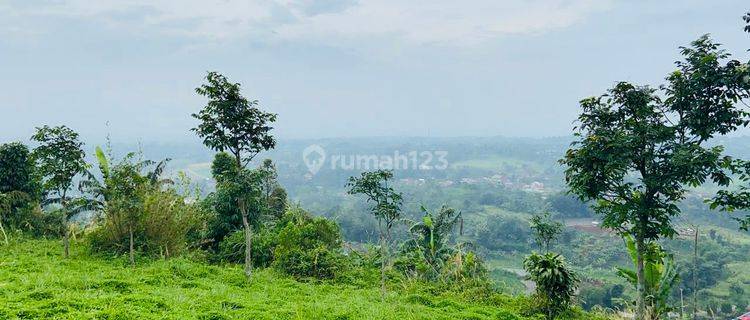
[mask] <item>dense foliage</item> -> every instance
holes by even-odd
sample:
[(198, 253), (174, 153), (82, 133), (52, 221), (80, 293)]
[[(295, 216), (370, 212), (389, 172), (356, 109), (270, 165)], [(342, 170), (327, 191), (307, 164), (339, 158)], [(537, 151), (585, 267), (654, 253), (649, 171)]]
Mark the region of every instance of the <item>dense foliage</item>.
[(536, 283), (536, 296), (547, 316), (547, 319), (554, 319), (567, 310), (573, 302), (579, 281), (578, 276), (566, 266), (564, 259), (558, 254), (551, 253), (541, 254), (533, 253), (524, 260), (524, 268), (529, 274), (528, 278)]
[(582, 111), (575, 134), (577, 139), (561, 161), (566, 167), (566, 181), (571, 191), (585, 201), (595, 201), (594, 209), (603, 216), (603, 225), (621, 234), (632, 236), (635, 240), (637, 267), (638, 311), (637, 318), (644, 319), (647, 308), (657, 308), (647, 304), (647, 286), (644, 268), (646, 251), (652, 241), (676, 235), (673, 219), (682, 213), (678, 205), (690, 187), (696, 187), (708, 181), (726, 187), (732, 181), (726, 169), (731, 163), (721, 146), (708, 146), (707, 141), (714, 137), (727, 134), (748, 123), (748, 113), (737, 106), (737, 101), (748, 97), (748, 67), (736, 60), (726, 61), (730, 56), (704, 35), (682, 51), (684, 60), (677, 62), (678, 70), (667, 76), (667, 84), (657, 89), (620, 82), (602, 96), (581, 100)]
[[(80, 182), (80, 190), (90, 196), (85, 202), (88, 209), (98, 212), (94, 226), (88, 237), (91, 249), (95, 252), (114, 254), (129, 253), (131, 263), (134, 263), (135, 251), (148, 255), (168, 257), (181, 252), (193, 246), (201, 230), (205, 214), (200, 206), (188, 202), (189, 191), (179, 192), (171, 179), (162, 178), (162, 174), (167, 161), (155, 162), (135, 159), (136, 153), (130, 153), (114, 164), (111, 155), (107, 156), (101, 148), (96, 148), (99, 173), (86, 172), (87, 179)], [(190, 184), (182, 178), (184, 184)]]

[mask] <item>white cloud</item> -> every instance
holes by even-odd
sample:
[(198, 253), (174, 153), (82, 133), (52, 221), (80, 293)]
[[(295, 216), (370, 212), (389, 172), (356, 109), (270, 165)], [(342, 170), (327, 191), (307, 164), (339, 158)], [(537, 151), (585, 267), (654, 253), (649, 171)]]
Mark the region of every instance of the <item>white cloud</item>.
[(273, 20), (274, 10), (278, 3), (271, 1), (176, 0), (151, 1), (147, 0), (102, 0), (98, 1), (76, 0), (64, 0), (32, 8), (27, 7), (21, 12), (34, 16), (58, 16), (93, 20), (113, 27), (167, 34), (222, 39), (246, 35), (251, 31)]
[(339, 37), (355, 38), (360, 37), (390, 35), (409, 42), (422, 43), (461, 44), (475, 44), (490, 40), (502, 35), (519, 34), (535, 34), (569, 26), (582, 20), (589, 15), (608, 7), (608, 1), (581, 0), (565, 1), (558, 0), (538, 1), (515, 0), (511, 1), (470, 1), (431, 0), (413, 1), (389, 0), (364, 1), (357, 6), (340, 13), (320, 15), (304, 19), (299, 23), (280, 26), (280, 34), (287, 37), (302, 38), (313, 36), (318, 38)]
[(388, 37), (415, 44), (434, 43), (453, 45), (478, 44), (504, 35), (541, 33), (575, 24), (588, 16), (607, 9), (611, 0), (487, 0), (465, 1), (437, 0), (259, 0), (248, 1), (234, 0), (167, 0), (159, 1), (137, 0), (64, 0), (33, 6), (23, 3), (10, 7), (16, 16), (58, 16), (91, 19), (113, 27), (174, 35), (220, 39), (230, 39), (258, 34), (289, 40), (337, 41), (370, 37)]

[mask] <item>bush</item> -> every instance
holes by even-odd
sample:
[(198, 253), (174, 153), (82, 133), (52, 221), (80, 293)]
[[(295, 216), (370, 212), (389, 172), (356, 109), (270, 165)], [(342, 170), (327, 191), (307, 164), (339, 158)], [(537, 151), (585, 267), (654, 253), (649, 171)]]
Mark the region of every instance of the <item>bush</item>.
[(113, 205), (106, 208), (106, 216), (87, 237), (91, 249), (95, 252), (102, 252), (120, 254), (128, 252), (129, 240), (127, 217), (137, 216), (133, 232), (137, 250), (148, 255), (156, 255), (168, 257), (181, 253), (192, 246), (193, 240), (198, 238), (205, 215), (199, 206), (187, 203), (184, 197), (180, 195), (173, 189), (160, 190), (156, 189), (150, 189), (145, 194), (140, 214), (132, 215), (119, 212), (120, 208)]
[(277, 248), (278, 256), (274, 263), (274, 267), (290, 275), (300, 278), (332, 279), (340, 272), (344, 264), (344, 260), (342, 255), (336, 251), (323, 246), (319, 246), (312, 249), (304, 249), (300, 247), (282, 248)]
[(29, 209), (29, 226), (31, 235), (37, 237), (61, 237), (64, 229), (61, 223), (62, 219), (62, 210), (54, 210), (44, 211), (37, 205), (36, 205)]
[(340, 229), (336, 223), (322, 217), (312, 217), (301, 209), (295, 209), (287, 212), (283, 220), (287, 221), (286, 225), (281, 229), (278, 235), (279, 242), (274, 252), (276, 258), (273, 263), (274, 267), (286, 273), (299, 278), (310, 277), (321, 279), (332, 279), (342, 270), (345, 262), (341, 247), (342, 243)]
[(172, 189), (155, 191), (147, 194), (144, 204), (144, 213), (140, 222), (145, 240), (143, 247), (143, 251), (154, 253), (163, 251), (166, 256), (178, 254), (194, 245), (191, 240), (198, 239), (205, 216), (204, 212), (196, 205), (187, 203), (185, 198)]
[(62, 236), (63, 232), (62, 223), (62, 211), (53, 208), (49, 210), (43, 210), (37, 202), (31, 201), (25, 197), (15, 198), (9, 196), (4, 199), (0, 199), (0, 202), (7, 201), (4, 203), (0, 203), (0, 218), (5, 218), (0, 221), (8, 233), (14, 232), (27, 234), (36, 237), (57, 237)]
[(575, 293), (580, 281), (575, 273), (565, 264), (565, 260), (561, 255), (552, 253), (540, 254), (534, 252), (525, 258), (524, 263), (524, 268), (529, 274), (528, 279), (533, 281), (537, 285), (535, 297), (539, 303), (540, 308), (547, 314), (548, 318), (553, 319), (558, 315), (567, 312), (572, 304), (575, 297)]
[[(207, 220), (207, 228), (205, 236), (206, 239), (204, 247), (218, 253), (220, 244), (227, 238), (231, 236), (234, 232), (243, 228), (241, 215), (236, 205), (236, 201), (224, 189), (220, 189), (208, 195), (208, 196), (201, 201), (201, 205), (206, 211), (211, 213)], [(244, 245), (244, 237), (243, 239), (243, 247)]]
[[(280, 271), (298, 278), (307, 278), (330, 279), (335, 278), (347, 263), (347, 259), (342, 252), (342, 243), (340, 229), (336, 223), (323, 217), (314, 217), (300, 208), (289, 208), (275, 225), (261, 227), (253, 233), (252, 250), (253, 266), (258, 267), (266, 267), (271, 266)], [(245, 240), (243, 229), (227, 235), (219, 244), (217, 253), (214, 259), (223, 262), (243, 263), (244, 259)]]
[[(252, 251), (251, 253), (254, 267), (269, 267), (274, 259), (274, 251), (278, 242), (278, 236), (273, 229), (265, 228), (253, 233), (252, 246)], [(213, 260), (217, 262), (244, 263), (244, 255), (245, 243), (244, 230), (238, 230), (225, 237), (219, 244), (217, 253), (213, 256)]]

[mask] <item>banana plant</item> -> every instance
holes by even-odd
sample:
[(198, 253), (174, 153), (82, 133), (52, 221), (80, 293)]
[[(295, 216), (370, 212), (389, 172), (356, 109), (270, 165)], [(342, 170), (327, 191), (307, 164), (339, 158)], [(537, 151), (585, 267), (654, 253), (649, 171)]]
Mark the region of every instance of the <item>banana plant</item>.
[(461, 212), (447, 206), (443, 206), (438, 210), (437, 214), (434, 214), (421, 205), (421, 209), (424, 214), (421, 220), (417, 222), (412, 221), (412, 225), (409, 230), (412, 235), (412, 239), (406, 241), (403, 246), (403, 251), (408, 251), (415, 250), (419, 252), (421, 257), (430, 268), (434, 276), (438, 275), (442, 270), (444, 265), (453, 255), (455, 248), (449, 246), (449, 236), (452, 231), (461, 218)]
[[(112, 180), (117, 178), (116, 176), (120, 169), (126, 169), (139, 175), (144, 168), (154, 165), (154, 169), (144, 174), (140, 178), (145, 179), (151, 187), (158, 188), (164, 185), (173, 183), (172, 179), (162, 178), (167, 164), (171, 159), (168, 158), (158, 162), (159, 163), (149, 160), (144, 160), (132, 163), (129, 160), (135, 156), (135, 153), (128, 153), (121, 162), (113, 166), (102, 148), (97, 146), (95, 150), (95, 153), (98, 164), (100, 179), (94, 173), (89, 170), (84, 171), (84, 179), (79, 182), (79, 190), (92, 196), (84, 201), (79, 201), (77, 208), (81, 210), (89, 210), (101, 212), (113, 196), (115, 185)], [(129, 169), (124, 167), (129, 165)]]
[(97, 159), (99, 171), (102, 177), (101, 179), (97, 179), (96, 175), (89, 170), (84, 170), (84, 178), (79, 183), (79, 191), (88, 194), (92, 196), (85, 205), (93, 211), (99, 211), (103, 210), (106, 203), (109, 200), (110, 194), (107, 182), (109, 180), (111, 171), (109, 161), (103, 150), (97, 146), (95, 150), (95, 155)]
[[(644, 261), (644, 271), (646, 282), (645, 292), (646, 292), (647, 319), (652, 320), (656, 320), (660, 319), (673, 309), (668, 300), (672, 290), (679, 280), (678, 272), (672, 255), (668, 254), (656, 243), (653, 242), (648, 245)], [(617, 267), (617, 274), (637, 288), (637, 274), (636, 270), (627, 269)], [(634, 267), (637, 266), (637, 251), (635, 241), (630, 235), (625, 235), (624, 240), (629, 254), (633, 262)]]

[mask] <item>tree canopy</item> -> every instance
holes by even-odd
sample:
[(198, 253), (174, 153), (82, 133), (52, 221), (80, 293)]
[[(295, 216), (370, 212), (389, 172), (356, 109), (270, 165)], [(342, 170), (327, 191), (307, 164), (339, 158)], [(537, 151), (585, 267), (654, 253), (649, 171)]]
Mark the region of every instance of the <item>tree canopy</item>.
[(560, 162), (566, 166), (565, 177), (570, 191), (584, 201), (594, 200), (593, 210), (603, 215), (603, 225), (623, 235), (632, 235), (638, 248), (639, 318), (643, 317), (646, 285), (643, 267), (647, 242), (677, 234), (672, 220), (682, 212), (678, 206), (690, 187), (695, 187), (709, 181), (721, 186), (728, 186), (731, 181), (732, 158), (723, 154), (723, 147), (706, 145), (709, 139), (732, 132), (748, 124), (748, 114), (737, 103), (747, 97), (750, 80), (747, 65), (733, 59), (707, 36), (702, 36), (687, 47), (680, 48), (684, 59), (677, 62), (677, 70), (666, 77), (667, 83), (657, 89), (623, 82), (618, 83), (604, 95), (583, 99), (581, 103), (582, 110), (575, 133), (576, 140)]
[(39, 144), (33, 151), (33, 156), (37, 163), (40, 174), (43, 178), (43, 182), (44, 190), (55, 192), (59, 197), (64, 197), (73, 184), (73, 178), (77, 175), (83, 172), (86, 168), (85, 158), (85, 153), (82, 148), (84, 144), (79, 139), (78, 133), (65, 126), (50, 127), (46, 125), (37, 129), (36, 133), (31, 138)]
[(208, 82), (195, 89), (197, 93), (208, 98), (208, 103), (197, 113), (191, 115), (201, 121), (197, 127), (192, 129), (203, 141), (205, 145), (217, 151), (228, 151), (245, 165), (250, 161), (261, 151), (272, 149), (276, 144), (275, 138), (271, 135), (272, 123), (276, 121), (277, 115), (272, 113), (267, 113), (258, 109), (259, 100), (249, 100), (240, 93), (240, 84), (231, 82), (224, 76), (216, 72), (209, 72), (205, 79)]

